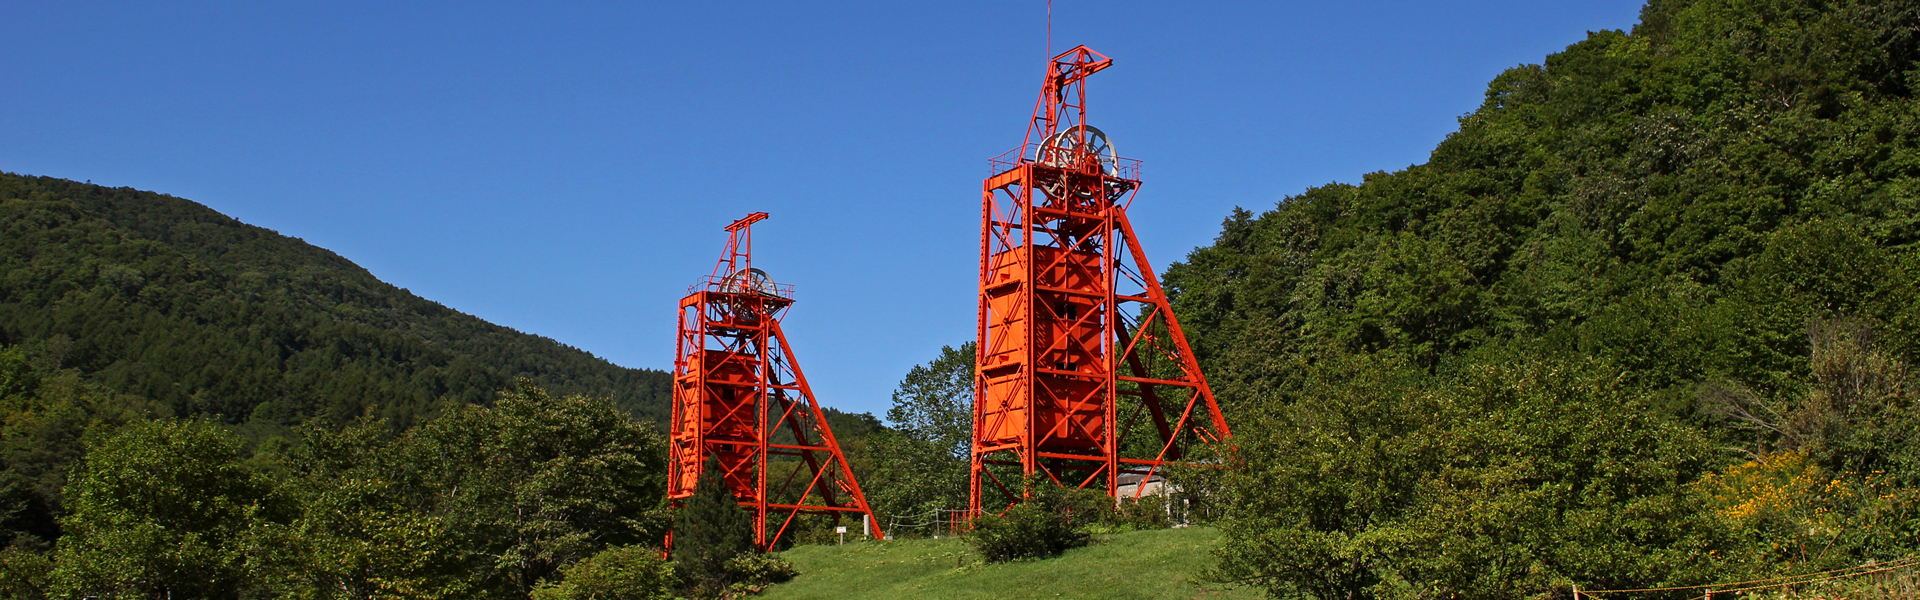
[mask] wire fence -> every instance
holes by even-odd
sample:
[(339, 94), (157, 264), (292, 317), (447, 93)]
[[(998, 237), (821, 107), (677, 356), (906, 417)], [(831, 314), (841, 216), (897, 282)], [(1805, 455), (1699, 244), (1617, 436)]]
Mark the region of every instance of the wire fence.
[(959, 536), (965, 531), (967, 511), (956, 509), (932, 509), (923, 513), (908, 515), (894, 515), (889, 518), (889, 524), (886, 530), (888, 538), (896, 538), (902, 532), (933, 537), (944, 535)]
[(1848, 579), (1868, 575), (1901, 570), (1920, 566), (1920, 556), (1884, 562), (1870, 563), (1853, 567), (1819, 572), (1754, 580), (1701, 585), (1632, 589), (1598, 590), (1583, 590), (1575, 586), (1572, 591), (1574, 600), (1579, 600), (1583, 597), (1598, 600), (1607, 595), (1616, 595), (1688, 591), (1699, 591), (1702, 595), (1689, 597), (1693, 600), (1715, 600), (1719, 598), (1728, 598), (1751, 592), (1778, 589)]

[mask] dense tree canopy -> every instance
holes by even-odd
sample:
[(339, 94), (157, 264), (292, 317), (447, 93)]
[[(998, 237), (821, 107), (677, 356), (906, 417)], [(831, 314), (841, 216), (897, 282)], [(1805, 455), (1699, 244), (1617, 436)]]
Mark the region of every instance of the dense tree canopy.
[[(86, 455), (63, 491), (66, 509), (56, 546), (47, 555), (18, 544), (0, 554), (0, 587), (21, 597), (248, 598), (529, 598), (543, 583), (552, 587), (572, 565), (593, 561), (570, 589), (594, 585), (625, 589), (668, 584), (632, 557), (657, 547), (666, 531), (664, 442), (648, 423), (639, 423), (603, 399), (580, 396), (554, 397), (524, 381), (490, 406), (457, 405), (398, 435), (379, 421), (363, 421), (342, 429), (312, 424), (302, 428), (296, 446), (265, 444), (250, 456), (243, 439), (209, 420), (141, 420), (93, 432)], [(606, 568), (652, 577), (651, 582), (610, 581)], [(51, 577), (27, 569), (51, 567)]]
[[(159, 194), (0, 173), (0, 468), (0, 589), (17, 596), (103, 593), (138, 596), (413, 598), (568, 596), (605, 590), (662, 592), (675, 578), (628, 582), (617, 577), (658, 575), (658, 565), (634, 558), (658, 549), (669, 519), (662, 495), (664, 450), (658, 435), (640, 421), (665, 421), (667, 374), (619, 367), (558, 343), (486, 323), (394, 288), (331, 252), (226, 217), (193, 202)], [(866, 437), (885, 428), (872, 415), (825, 409), (856, 470), (867, 470)], [(726, 576), (759, 586), (785, 572), (779, 561), (722, 559)], [(797, 535), (824, 537), (832, 523), (808, 521)], [(170, 509), (183, 502), (206, 514)], [(800, 462), (773, 464), (775, 474)]]
[(267, 569), (278, 553), (269, 549), (278, 544), (295, 511), (265, 476), (242, 465), (242, 441), (208, 423), (197, 421), (136, 423), (93, 445), (67, 491), (69, 514), (61, 521), (66, 534), (59, 540), (53, 589), (67, 596), (238, 598), (257, 594), (266, 582), (254, 575)]
[[(1905, 369), (1920, 348), (1920, 83), (1920, 5), (1890, 0), (1654, 0), (1633, 32), (1601, 31), (1538, 64), (1512, 68), (1490, 83), (1485, 102), (1419, 166), (1304, 191), (1261, 214), (1233, 213), (1216, 242), (1170, 268), (1165, 281), (1240, 438), (1221, 578), (1257, 584), (1285, 597), (1525, 597), (1578, 584), (1629, 587), (1775, 574), (1896, 556), (1911, 550), (1912, 500), (1893, 491), (1920, 485), (1911, 438), (1914, 389)], [(1833, 482), (1795, 505), (1755, 508), (1776, 482)], [(1844, 514), (1847, 527), (1815, 524), (1817, 515)]]
[[(880, 515), (905, 519), (901, 523), (921, 523), (938, 521), (935, 509), (957, 510), (966, 507), (968, 455), (971, 449), (974, 344), (970, 342), (957, 348), (945, 345), (931, 362), (913, 367), (899, 383), (887, 416), (893, 427), (868, 439), (873, 449), (873, 476), (862, 480), (869, 483), (868, 497)], [(932, 532), (926, 531), (889, 532), (894, 535)]]
[(605, 394), (634, 415), (665, 423), (667, 375), (662, 371), (625, 369), (549, 339), (513, 331), (452, 310), (385, 283), (337, 254), (233, 219), (189, 200), (148, 192), (0, 173), (0, 344), (27, 347), (113, 391), (159, 402), (181, 415), (205, 414), (230, 423), (258, 419), (282, 425), (317, 416), (339, 424), (370, 413), (403, 427), (446, 400), (483, 404), (518, 376), (559, 393)]

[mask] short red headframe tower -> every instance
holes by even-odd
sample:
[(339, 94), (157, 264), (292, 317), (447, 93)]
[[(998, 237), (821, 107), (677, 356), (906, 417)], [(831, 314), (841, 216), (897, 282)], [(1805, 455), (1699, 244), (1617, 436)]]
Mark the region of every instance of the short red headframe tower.
[(727, 226), (728, 243), (712, 274), (692, 286), (680, 304), (671, 423), (668, 496), (676, 504), (693, 495), (706, 459), (715, 456), (739, 505), (753, 510), (756, 541), (762, 548), (773, 548), (801, 514), (864, 517), (879, 537), (878, 525), (781, 328), (780, 319), (793, 303), (792, 286), (779, 284), (751, 265), (751, 225), (769, 216), (758, 211)]
[(1231, 434), (1125, 212), (1140, 184), (1139, 161), (1118, 157), (1105, 133), (1087, 124), (1086, 77), (1113, 64), (1108, 58), (1082, 46), (1053, 57), (1023, 145), (990, 161), (990, 177), (984, 180), (970, 499), (971, 515), (998, 513), (1028, 493), (1014, 477), (1037, 477), (1060, 485), (1098, 489), (1118, 497), (1123, 475), (1146, 481), (1167, 463), (1188, 458), (1197, 444), (1215, 444)]

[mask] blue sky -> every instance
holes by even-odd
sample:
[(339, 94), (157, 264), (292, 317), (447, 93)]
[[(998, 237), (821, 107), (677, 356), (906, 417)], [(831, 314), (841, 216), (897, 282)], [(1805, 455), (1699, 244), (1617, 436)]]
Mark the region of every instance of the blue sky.
[[(972, 336), (980, 190), (987, 159), (1020, 143), (1046, 65), (1046, 6), (1042, 1), (769, 3), (14, 2), (0, 8), (0, 170), (165, 192), (338, 252), (395, 285), (489, 321), (550, 337), (626, 366), (668, 368), (676, 302), (718, 256), (727, 222), (756, 210), (773, 216), (756, 227), (756, 264), (797, 289), (798, 302), (785, 326), (823, 404), (881, 414), (905, 370)], [(1091, 122), (1109, 134), (1122, 155), (1143, 160), (1145, 185), (1130, 214), (1157, 270), (1211, 240), (1233, 206), (1262, 210), (1309, 187), (1416, 164), (1481, 101), (1486, 82), (1506, 68), (1536, 62), (1599, 29), (1631, 29), (1641, 4), (1622, 0), (1099, 3), (1063, 0), (1053, 5), (1053, 51), (1084, 43), (1116, 62), (1090, 80)]]

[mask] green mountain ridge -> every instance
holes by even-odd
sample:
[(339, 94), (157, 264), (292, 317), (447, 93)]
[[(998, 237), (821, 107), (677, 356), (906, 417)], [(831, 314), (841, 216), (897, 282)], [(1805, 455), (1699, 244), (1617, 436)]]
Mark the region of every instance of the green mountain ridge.
[(163, 194), (0, 172), (0, 344), (24, 347), (60, 366), (76, 368), (92, 382), (168, 406), (177, 415), (205, 414), (229, 422), (291, 423), (314, 417), (340, 422), (371, 414), (405, 426), (443, 402), (485, 403), (517, 377), (526, 377), (556, 394), (581, 393), (606, 396), (638, 418), (664, 423), (668, 413), (668, 374), (659, 370), (623, 368), (551, 339), (495, 325), (392, 286), (334, 252), (239, 221), (197, 203)]

